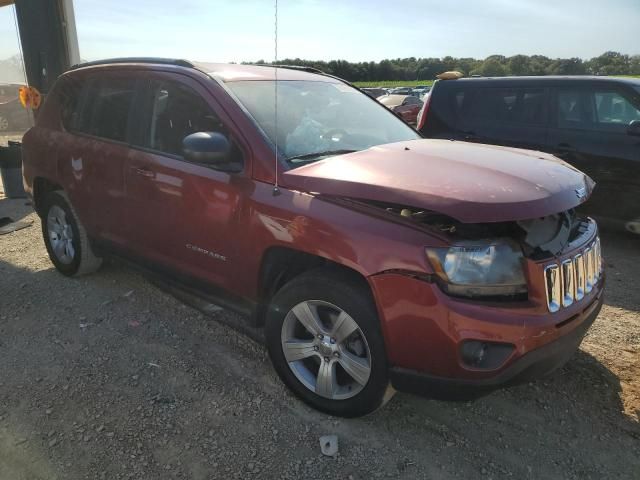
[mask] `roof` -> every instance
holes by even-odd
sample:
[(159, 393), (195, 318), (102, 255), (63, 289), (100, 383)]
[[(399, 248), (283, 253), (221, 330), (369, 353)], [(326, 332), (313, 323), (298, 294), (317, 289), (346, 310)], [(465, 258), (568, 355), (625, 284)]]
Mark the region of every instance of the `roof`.
[(254, 65), (219, 63), (195, 62), (181, 59), (145, 57), (121, 57), (87, 62), (72, 66), (70, 70), (98, 67), (104, 67), (108, 65), (157, 65), (190, 68), (195, 68), (223, 82), (246, 80), (274, 80), (277, 74), (278, 80), (296, 80), (319, 81), (331, 83), (343, 83), (341, 79), (326, 74), (319, 70), (309, 67), (282, 65), (275, 66), (269, 65)]
[(576, 75), (574, 76), (521, 76), (499, 77), (468, 77), (452, 80), (442, 80), (445, 82), (479, 82), (512, 83), (551, 83), (574, 82), (600, 82), (623, 83), (640, 86), (640, 78), (629, 77), (599, 76)]
[(322, 81), (332, 83), (341, 83), (341, 81), (330, 76), (314, 73), (301, 69), (297, 69), (285, 66), (280, 68), (276, 68), (272, 66), (267, 66), (198, 62), (192, 62), (195, 67), (213, 77), (225, 82), (245, 80), (274, 80), (276, 76), (276, 69), (278, 80), (295, 80)]

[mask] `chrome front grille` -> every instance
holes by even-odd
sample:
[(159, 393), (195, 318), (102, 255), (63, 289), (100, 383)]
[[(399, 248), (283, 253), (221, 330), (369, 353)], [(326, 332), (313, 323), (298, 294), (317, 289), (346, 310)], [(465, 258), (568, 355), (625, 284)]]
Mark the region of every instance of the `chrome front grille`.
[(550, 312), (555, 312), (564, 307), (568, 307), (574, 303), (583, 299), (585, 295), (591, 292), (599, 280), (602, 274), (602, 262), (600, 241), (598, 238), (572, 258), (566, 259), (559, 264), (555, 263), (547, 265), (544, 270), (547, 304)]

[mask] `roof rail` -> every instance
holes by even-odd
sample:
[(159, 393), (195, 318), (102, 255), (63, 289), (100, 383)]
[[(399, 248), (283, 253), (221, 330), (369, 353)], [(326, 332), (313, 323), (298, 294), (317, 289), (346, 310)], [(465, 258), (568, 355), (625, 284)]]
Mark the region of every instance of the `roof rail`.
[(192, 63), (186, 60), (180, 59), (146, 57), (123, 57), (121, 58), (114, 58), (94, 61), (77, 64), (71, 66), (70, 70), (91, 66), (125, 63), (137, 63), (160, 64), (173, 65), (192, 68), (195, 66)]
[(274, 64), (255, 64), (256, 66), (260, 66), (286, 69), (302, 71), (310, 73), (324, 74), (326, 73), (321, 70), (313, 67), (305, 66), (292, 65)]
[(354, 85), (350, 82), (342, 78), (325, 72), (321, 70), (314, 67), (304, 66), (291, 65), (269, 64), (255, 64), (255, 66), (259, 66), (288, 69), (302, 71), (309, 73), (313, 73), (329, 77), (340, 81), (346, 84), (355, 88), (360, 89)]

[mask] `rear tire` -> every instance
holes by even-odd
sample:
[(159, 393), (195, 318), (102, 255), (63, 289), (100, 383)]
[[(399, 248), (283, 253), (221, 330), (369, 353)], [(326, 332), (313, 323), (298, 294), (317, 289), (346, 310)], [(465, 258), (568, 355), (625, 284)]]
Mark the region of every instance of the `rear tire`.
[(55, 191), (47, 194), (44, 200), (43, 214), (41, 222), (44, 242), (50, 258), (56, 269), (66, 276), (78, 276), (94, 272), (99, 269), (102, 263), (102, 259), (94, 254), (86, 231), (79, 219), (66, 194), (61, 191)]
[(384, 342), (375, 306), (367, 286), (351, 279), (345, 279), (345, 274), (332, 269), (322, 268), (305, 273), (286, 284), (273, 298), (266, 319), (266, 336), (269, 355), (276, 371), (284, 383), (300, 398), (314, 408), (323, 412), (342, 417), (356, 417), (373, 412), (391, 398), (393, 390), (389, 386), (388, 369)]

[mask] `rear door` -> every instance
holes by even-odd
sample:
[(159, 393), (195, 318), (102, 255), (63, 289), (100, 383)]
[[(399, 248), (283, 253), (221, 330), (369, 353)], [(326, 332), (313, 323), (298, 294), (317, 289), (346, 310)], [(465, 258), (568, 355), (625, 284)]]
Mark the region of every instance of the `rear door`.
[(625, 221), (640, 218), (640, 137), (628, 134), (629, 123), (640, 118), (640, 92), (623, 85), (616, 85), (608, 82), (599, 84), (580, 84), (572, 86), (555, 88), (553, 93), (552, 112), (554, 119), (550, 135), (550, 143), (553, 153), (589, 175), (597, 184), (591, 199), (585, 204), (586, 211), (594, 215)]
[(58, 168), (64, 185), (74, 207), (92, 237), (118, 244), (125, 244), (124, 204), (125, 200), (124, 179), (124, 168), (129, 150), (128, 145), (130, 121), (134, 99), (136, 80), (131, 71), (118, 70), (89, 75), (83, 84), (80, 101), (77, 111), (63, 112), (63, 121), (69, 131), (58, 149)]
[[(241, 224), (240, 219), (244, 189), (250, 188), (247, 164), (244, 172), (236, 174), (217, 171), (208, 166), (186, 161), (182, 155), (182, 142), (185, 136), (200, 131), (216, 131), (224, 133), (236, 145), (238, 136), (210, 92), (195, 80), (185, 75), (151, 71), (144, 87), (138, 120), (140, 128), (125, 170), (127, 190), (127, 223), (130, 229), (131, 247), (136, 255), (164, 269), (183, 274), (186, 278), (203, 280), (234, 291), (235, 270), (240, 236), (246, 225)], [(235, 145), (234, 154), (240, 162), (246, 156)]]
[(482, 87), (462, 92), (452, 91), (451, 106), (457, 109), (458, 115), (456, 128), (457, 132), (456, 137), (468, 141), (538, 150), (544, 149), (547, 141), (548, 127), (547, 98), (548, 92), (546, 88), (536, 87), (501, 87)]

